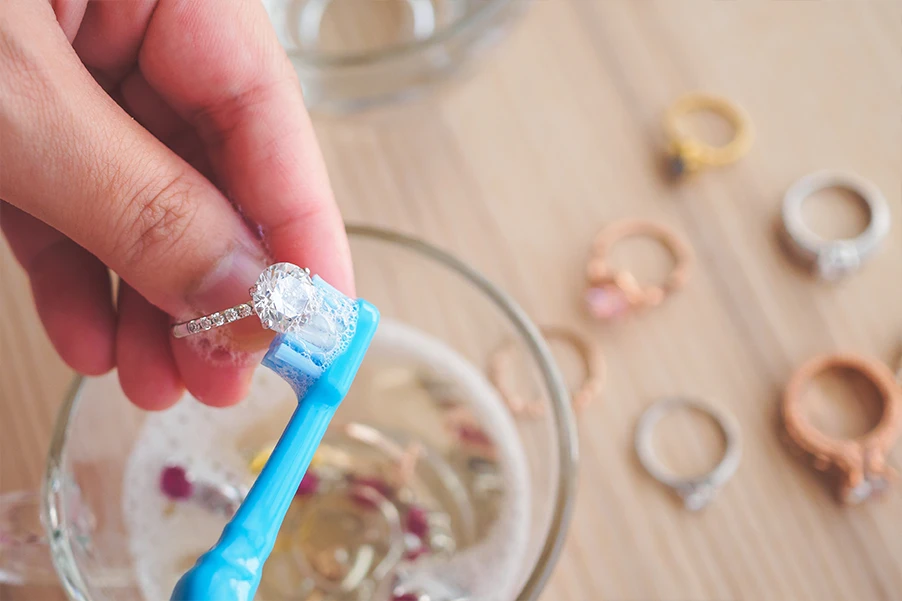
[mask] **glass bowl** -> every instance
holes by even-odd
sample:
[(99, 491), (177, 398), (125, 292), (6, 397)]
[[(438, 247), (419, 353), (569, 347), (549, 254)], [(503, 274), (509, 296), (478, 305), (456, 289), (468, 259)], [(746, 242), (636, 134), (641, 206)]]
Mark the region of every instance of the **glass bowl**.
[(414, 96), (447, 76), (496, 41), (519, 12), (528, 4), (527, 0), (263, 0), (278, 36), (299, 76), (308, 108), (330, 112), (347, 112)]
[[(375, 228), (348, 227), (357, 275), (358, 293), (380, 307), (384, 323), (396, 322), (421, 332), (481, 370), (501, 341), (512, 344), (521, 352), (524, 382), (531, 379), (536, 398), (544, 410), (539, 417), (508, 420), (524, 456), (528, 499), (527, 530), (510, 590), (519, 592), (502, 601), (537, 599), (559, 554), (570, 515), (576, 476), (576, 433), (567, 390), (540, 333), (511, 299), (471, 268), (441, 250), (413, 238)], [(149, 420), (163, 414), (139, 411), (125, 399), (114, 373), (98, 378), (78, 378), (59, 412), (48, 459), (43, 491), (39, 494), (13, 493), (0, 498), (0, 583), (16, 584), (60, 580), (70, 599), (83, 601), (144, 599), (136, 574), (134, 548), (130, 546), (126, 515), (135, 491), (128, 475), (135, 448)], [(349, 395), (335, 417), (374, 410)], [(211, 421), (243, 409), (249, 401), (228, 409), (206, 409), (188, 397), (175, 407), (188, 403), (210, 412)], [(217, 461), (225, 460), (224, 441), (214, 441), (209, 448)], [(277, 437), (284, 422), (275, 421), (268, 436)], [(360, 367), (363, 374), (372, 352)], [(190, 431), (204, 437), (203, 428)]]

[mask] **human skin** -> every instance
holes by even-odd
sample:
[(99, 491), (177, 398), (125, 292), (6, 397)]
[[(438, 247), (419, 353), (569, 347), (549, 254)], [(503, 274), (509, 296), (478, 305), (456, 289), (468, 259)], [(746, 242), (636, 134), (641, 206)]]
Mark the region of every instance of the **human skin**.
[[(251, 375), (271, 336), (253, 317), (206, 334), (176, 340), (169, 333), (169, 324), (247, 301), (249, 287), (267, 264), (280, 260), (306, 266), (347, 294), (354, 294), (347, 241), (297, 79), (259, 0), (3, 0), (0, 17), (0, 223), (9, 245), (30, 278), (35, 305), (49, 337), (63, 360), (80, 373), (95, 375), (117, 368), (124, 393), (142, 409), (165, 409), (177, 400), (185, 388), (204, 403), (219, 406), (235, 403), (245, 395)], [(110, 270), (121, 278), (113, 299)]]

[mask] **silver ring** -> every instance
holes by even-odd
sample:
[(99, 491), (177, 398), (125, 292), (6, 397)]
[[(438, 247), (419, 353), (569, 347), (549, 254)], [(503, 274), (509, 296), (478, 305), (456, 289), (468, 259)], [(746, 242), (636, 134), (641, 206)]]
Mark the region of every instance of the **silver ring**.
[[(668, 397), (655, 402), (642, 415), (637, 425), (635, 436), (635, 449), (640, 462), (645, 469), (654, 479), (675, 491), (682, 499), (686, 510), (697, 511), (703, 508), (713, 500), (718, 490), (725, 485), (738, 469), (741, 456), (741, 443), (739, 426), (732, 416), (696, 399), (680, 397)], [(654, 450), (652, 435), (655, 425), (667, 414), (679, 408), (691, 408), (706, 414), (713, 418), (722, 432), (725, 439), (726, 446), (724, 454), (719, 463), (709, 473), (692, 477), (678, 477), (665, 467), (658, 458)]]
[(210, 330), (256, 314), (265, 328), (284, 333), (306, 322), (312, 310), (315, 310), (314, 301), (316, 293), (309, 269), (299, 267), (290, 263), (277, 263), (267, 268), (262, 272), (257, 281), (249, 290), (251, 302), (242, 303), (233, 307), (184, 322), (176, 323), (170, 327), (174, 338), (180, 338)]
[[(812, 270), (822, 279), (834, 281), (858, 269), (865, 260), (876, 251), (890, 230), (890, 213), (887, 201), (879, 189), (873, 184), (855, 175), (821, 171), (801, 178), (786, 191), (783, 202), (782, 215), (784, 229), (799, 258), (811, 265)], [(804, 201), (814, 193), (829, 188), (845, 189), (861, 197), (866, 204), (869, 212), (869, 222), (865, 230), (855, 238), (827, 240), (823, 238), (810, 229), (805, 223), (802, 212)]]
[(250, 301), (225, 310), (171, 325), (172, 336), (179, 338), (211, 330), (253, 315), (258, 317), (263, 327), (282, 334), (295, 334), (321, 351), (329, 351), (337, 345), (341, 336), (345, 334), (356, 309), (353, 302), (317, 276), (311, 277), (310, 270), (285, 262), (269, 266), (262, 272), (254, 286), (249, 289)]

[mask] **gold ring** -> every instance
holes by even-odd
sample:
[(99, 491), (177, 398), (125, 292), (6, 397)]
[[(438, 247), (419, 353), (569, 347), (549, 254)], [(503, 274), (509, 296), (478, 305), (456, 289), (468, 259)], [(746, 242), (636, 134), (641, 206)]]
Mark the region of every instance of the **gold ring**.
[[(701, 93), (693, 93), (680, 98), (666, 111), (664, 119), (664, 128), (669, 142), (668, 161), (670, 173), (676, 177), (695, 172), (702, 168), (723, 166), (733, 163), (746, 154), (752, 143), (752, 132), (749, 118), (741, 107), (722, 97)], [(692, 112), (709, 111), (724, 117), (734, 128), (734, 138), (723, 146), (714, 146), (694, 137), (686, 130), (684, 117)]]

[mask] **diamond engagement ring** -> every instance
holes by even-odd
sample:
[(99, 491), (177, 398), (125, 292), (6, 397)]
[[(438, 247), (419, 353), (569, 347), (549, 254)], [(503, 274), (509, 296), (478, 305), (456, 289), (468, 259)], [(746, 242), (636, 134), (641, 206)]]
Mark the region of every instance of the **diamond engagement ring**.
[[(795, 255), (809, 266), (819, 278), (829, 281), (835, 281), (858, 269), (865, 260), (875, 252), (890, 230), (890, 211), (887, 201), (878, 188), (870, 182), (853, 175), (821, 171), (802, 178), (790, 187), (783, 200), (782, 215), (784, 229)], [(803, 219), (803, 204), (813, 193), (830, 188), (845, 189), (859, 196), (866, 203), (869, 214), (869, 224), (857, 237), (844, 239), (824, 239), (812, 230)]]
[[(741, 457), (740, 428), (734, 417), (730, 414), (715, 408), (704, 401), (683, 397), (667, 397), (653, 403), (641, 416), (636, 428), (634, 444), (639, 461), (645, 469), (654, 479), (675, 491), (683, 500), (685, 508), (690, 511), (699, 511), (711, 502), (719, 491), (730, 479), (738, 469)], [(699, 476), (682, 477), (671, 472), (660, 460), (656, 454), (652, 439), (652, 432), (659, 421), (670, 412), (683, 408), (690, 409), (706, 414), (716, 422), (725, 440), (725, 451), (718, 464), (707, 473)]]
[(315, 342), (318, 347), (328, 350), (338, 342), (334, 316), (347, 312), (339, 304), (349, 301), (317, 276), (311, 277), (310, 270), (285, 262), (268, 266), (249, 290), (251, 300), (230, 308), (184, 322), (174, 324), (171, 329), (174, 337), (180, 338), (214, 329), (253, 315), (258, 317), (263, 327), (279, 333), (295, 333)]

